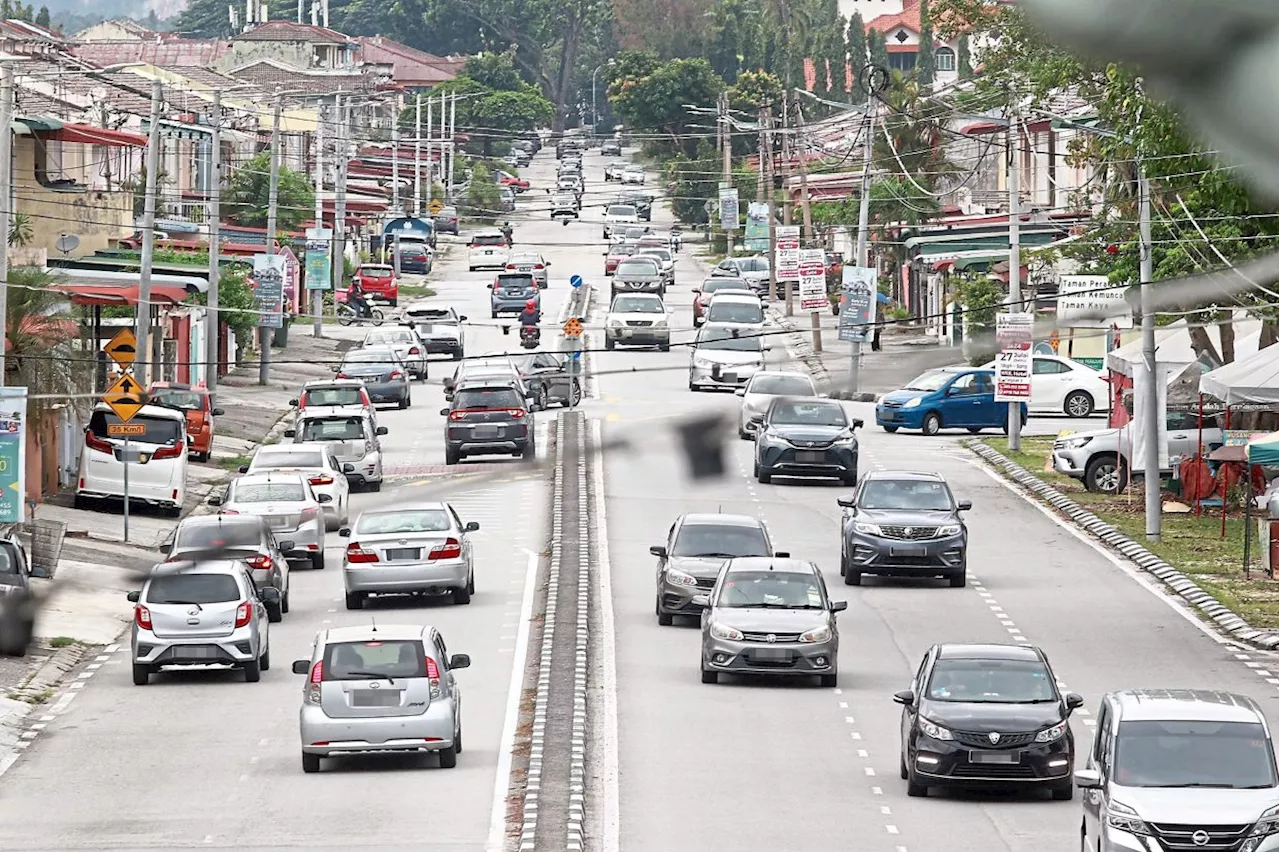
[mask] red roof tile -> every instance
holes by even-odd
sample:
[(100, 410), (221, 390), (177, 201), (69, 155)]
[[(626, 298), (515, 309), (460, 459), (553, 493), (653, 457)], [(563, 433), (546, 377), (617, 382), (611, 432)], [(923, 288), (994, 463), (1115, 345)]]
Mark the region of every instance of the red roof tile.
[(364, 62), (390, 64), (393, 68), (393, 79), (397, 84), (411, 86), (432, 86), (453, 79), (456, 75), (459, 64), (457, 60), (451, 60), (412, 48), (381, 36), (356, 38), (360, 48), (360, 60)]
[(340, 32), (323, 27), (283, 20), (275, 20), (257, 25), (235, 37), (232, 41), (299, 41), (309, 43), (344, 44), (352, 43), (352, 39)]
[(131, 62), (145, 62), (159, 67), (176, 68), (193, 67), (206, 68), (212, 65), (230, 49), (231, 43), (226, 41), (197, 39), (174, 39), (161, 42), (151, 41), (116, 41), (73, 44), (69, 51), (79, 59), (100, 67)]

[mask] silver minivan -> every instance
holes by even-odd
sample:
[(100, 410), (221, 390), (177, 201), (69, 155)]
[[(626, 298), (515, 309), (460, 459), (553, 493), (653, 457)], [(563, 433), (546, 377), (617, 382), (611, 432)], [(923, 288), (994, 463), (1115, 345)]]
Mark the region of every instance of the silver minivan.
[(1261, 707), (1249, 696), (1221, 691), (1184, 689), (1132, 689), (1104, 695), (1097, 717), (1094, 742), (1084, 769), (1075, 771), (1075, 784), (1084, 791), (1080, 848), (1096, 852), (1130, 852), (1134, 850), (1218, 850), (1233, 852), (1276, 852), (1279, 847), (1275, 746)]
[(293, 439), (294, 443), (323, 443), (329, 446), (340, 464), (354, 467), (345, 473), (350, 484), (363, 486), (372, 491), (380, 491), (383, 483), (383, 459), (380, 438), (388, 433), (388, 428), (377, 425), (368, 413), (357, 413), (350, 409), (309, 408), (299, 410), (294, 428), (284, 431), (285, 437)]

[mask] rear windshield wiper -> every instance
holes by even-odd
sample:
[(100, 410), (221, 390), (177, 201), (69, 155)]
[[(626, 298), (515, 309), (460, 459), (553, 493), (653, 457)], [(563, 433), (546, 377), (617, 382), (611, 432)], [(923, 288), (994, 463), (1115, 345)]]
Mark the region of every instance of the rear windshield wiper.
[(202, 606), (199, 602), (184, 600), (166, 600), (155, 602), (164, 605), (188, 605), (197, 607), (198, 611), (204, 611)]
[(363, 671), (349, 671), (345, 674), (353, 676), (362, 677), (370, 679), (385, 679), (390, 683), (394, 684), (393, 678), (389, 675), (382, 673)]

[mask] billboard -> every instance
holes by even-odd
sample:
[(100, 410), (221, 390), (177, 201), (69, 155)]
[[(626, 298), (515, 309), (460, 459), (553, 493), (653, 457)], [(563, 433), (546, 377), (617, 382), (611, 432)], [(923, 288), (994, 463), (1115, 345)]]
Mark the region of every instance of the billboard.
[(283, 323), (282, 311), (287, 260), (282, 255), (256, 254), (253, 258), (253, 268), (252, 279), (259, 327), (268, 328), (280, 328)]

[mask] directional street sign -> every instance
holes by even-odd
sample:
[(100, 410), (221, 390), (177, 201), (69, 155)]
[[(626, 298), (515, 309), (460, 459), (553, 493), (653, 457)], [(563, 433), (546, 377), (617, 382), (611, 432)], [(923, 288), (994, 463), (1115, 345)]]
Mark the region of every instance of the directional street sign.
[(428, 209), (432, 215), (438, 214), (444, 207), (443, 202), (439, 199), (434, 199), (428, 204)]
[(583, 278), (579, 275), (574, 274), (570, 279), (570, 286), (576, 289), (582, 287), (584, 283)]
[(132, 329), (124, 328), (117, 333), (106, 346), (103, 351), (117, 364), (124, 368), (128, 368), (135, 362), (137, 355), (136, 346), (137, 342)]
[(571, 318), (565, 322), (563, 329), (563, 333), (566, 338), (576, 338), (582, 336), (583, 328), (581, 320), (577, 318)]
[(102, 400), (107, 403), (123, 423), (129, 421), (145, 404), (142, 399), (143, 388), (131, 375), (126, 373), (119, 378), (102, 396)]

